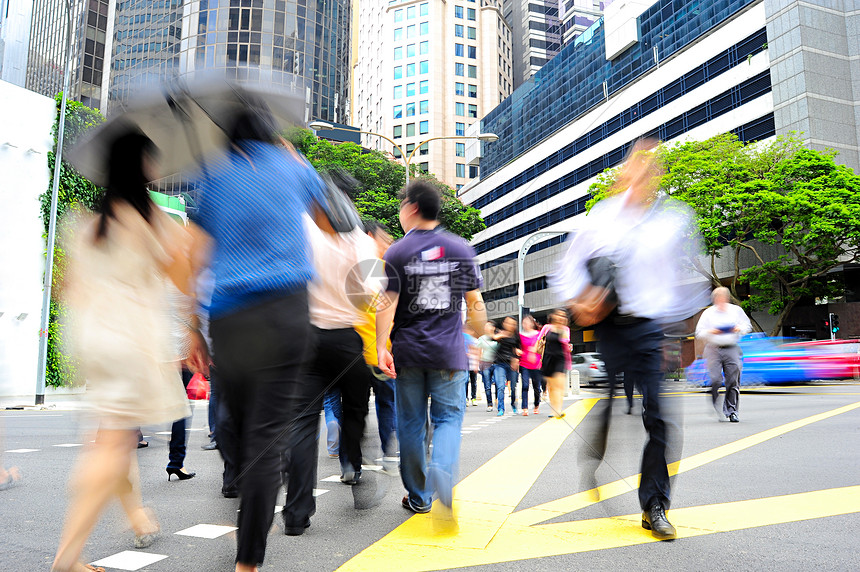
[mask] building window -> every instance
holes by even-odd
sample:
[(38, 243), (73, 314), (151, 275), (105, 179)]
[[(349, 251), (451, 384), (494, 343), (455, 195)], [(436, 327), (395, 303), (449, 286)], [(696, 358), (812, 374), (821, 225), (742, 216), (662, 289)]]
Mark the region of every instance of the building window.
[(460, 136), (464, 136), (465, 134), (465, 124), (463, 123), (459, 122), (455, 123), (455, 135)]
[(461, 184), (457, 184), (456, 186), (456, 190), (458, 191), (462, 189), (464, 185)]
[(411, 137), (415, 136), (415, 124), (413, 123), (408, 123), (410, 124), (406, 124), (406, 137)]
[(401, 47), (398, 47), (394, 48), (394, 60), (398, 60), (402, 59), (403, 55), (403, 48)]
[(406, 147), (405, 152), (407, 156), (409, 155), (413, 152), (415, 148), (415, 143), (411, 143), (406, 145)]
[(403, 111), (402, 106), (403, 105), (395, 105), (393, 108), (393, 117), (394, 119), (398, 119), (402, 118)]
[(468, 58), (475, 59), (477, 58), (477, 47), (475, 46), (468, 46)]
[[(464, 16), (464, 8), (461, 6), (455, 6), (454, 9), (454, 14), (455, 18), (460, 18), (461, 20)], [(395, 14), (395, 20), (396, 18), (396, 12)]]
[(416, 8), (415, 6), (411, 6), (407, 8), (406, 18), (409, 19), (414, 19), (416, 16)]
[(469, 65), (468, 68), (468, 77), (476, 79), (477, 77), (477, 67), (473, 65)]
[(424, 60), (419, 62), (419, 73), (421, 74), (425, 74), (429, 73), (429, 60)]
[(410, 25), (406, 27), (406, 35), (407, 39), (415, 37), (416, 33), (416, 26), (414, 25)]
[(455, 155), (458, 157), (465, 157), (465, 143), (457, 142), (456, 145)]
[(425, 155), (429, 154), (429, 143), (425, 143), (419, 147), (419, 155)]
[(464, 90), (464, 84), (459, 82), (455, 82), (455, 96), (463, 96), (465, 95)]
[(465, 104), (460, 102), (455, 102), (455, 115), (460, 116), (465, 116)]
[[(406, 65), (406, 75), (407, 77), (411, 77), (415, 75), (416, 67), (414, 63), (411, 63)], [(395, 79), (399, 79), (396, 76)]]
[(476, 39), (476, 29), (477, 28), (469, 26), (471, 27), (468, 27), (468, 38), (474, 40)]
[(406, 106), (406, 117), (414, 116), (415, 114), (415, 103), (407, 103)]
[(424, 173), (430, 172), (429, 171), (429, 163), (427, 162), (423, 162), (419, 164), (419, 170)]
[(397, 42), (402, 40), (402, 35), (403, 31), (402, 28), (396, 28), (394, 31), (394, 41)]
[(407, 58), (416, 56), (415, 55), (415, 44), (408, 44), (406, 47), (406, 56)]
[(419, 45), (419, 51), (420, 55), (424, 55), (429, 53), (429, 41), (421, 41)]
[(454, 29), (455, 27), (455, 37), (458, 37), (463, 38), (464, 36), (464, 26), (459, 24), (455, 24)]
[(401, 158), (401, 152), (399, 147), (394, 147), (393, 152), (393, 156), (396, 158)]
[(393, 137), (394, 139), (398, 139), (402, 137), (402, 126), (398, 125), (393, 127)]
[(475, 165), (470, 165), (469, 168), (469, 178), (475, 178), (479, 176), (479, 166)]
[(398, 99), (402, 98), (402, 86), (394, 86), (393, 93), (393, 97), (394, 99)]
[(419, 123), (419, 134), (423, 135), (429, 133), (429, 122), (428, 120), (424, 120)]
[(395, 66), (394, 69), (394, 80), (402, 78), (403, 70), (402, 71), (402, 66)]
[(419, 25), (419, 35), (423, 36), (429, 34), (429, 22), (421, 22)]
[(419, 82), (419, 94), (427, 94), (429, 91), (429, 80), (423, 80)]
[(411, 97), (415, 95), (415, 84), (414, 82), (412, 83), (407, 83), (406, 86), (406, 97)]
[(478, 110), (477, 105), (471, 104), (469, 105), (468, 106), (468, 117), (473, 118), (477, 118), (478, 116)]
[(464, 45), (459, 43), (455, 43), (455, 56), (459, 57), (463, 57), (464, 55)]
[(419, 5), (419, 16), (427, 16), (429, 13), (429, 3), (426, 2)]
[(463, 63), (455, 63), (455, 75), (458, 76), (464, 76), (465, 71), (465, 67)]
[(473, 8), (468, 8), (467, 11), (467, 19), (471, 21), (475, 21), (476, 19), (476, 10)]
[(456, 177), (461, 178), (465, 178), (466, 174), (466, 165), (462, 163), (457, 163), (456, 166)]
[(429, 100), (423, 100), (419, 102), (419, 114), (428, 114), (429, 112)]
[(469, 84), (468, 87), (468, 97), (473, 98), (477, 98), (477, 86), (473, 84)]
[(396, 22), (400, 22), (403, 20), (404, 14), (404, 10), (402, 9), (396, 9), (394, 13), (394, 21)]

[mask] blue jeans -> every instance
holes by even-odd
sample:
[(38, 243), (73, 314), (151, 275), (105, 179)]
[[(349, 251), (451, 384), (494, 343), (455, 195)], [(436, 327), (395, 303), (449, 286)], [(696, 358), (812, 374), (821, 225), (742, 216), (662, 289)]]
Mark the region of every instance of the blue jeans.
[[(183, 468), (186, 455), (187, 435), (187, 423), (191, 417), (177, 420), (172, 424), (169, 445), (169, 461), (166, 468), (175, 468), (179, 469)], [(186, 388), (190, 381), (192, 376), (191, 372), (183, 367), (181, 372), (181, 376), (183, 383)]]
[[(450, 507), (452, 502), (454, 484), (457, 478), (462, 426), (465, 407), (463, 389), (467, 375), (466, 371), (436, 370), (417, 368), (401, 368), (396, 381), (397, 428), (401, 454), (400, 469), (402, 481), (408, 493), (409, 502), (415, 509), (422, 510), (429, 508), (435, 492), (442, 503)], [(431, 462), (428, 471), (426, 438), (428, 431), (427, 400), (430, 396), (430, 421), (433, 425)]]
[(210, 373), (210, 390), (208, 412), (208, 422), (210, 433), (210, 442), (217, 442), (217, 435), (216, 431), (217, 427), (217, 420), (218, 398), (215, 376), (216, 374), (213, 366)]
[(491, 364), (481, 371), (482, 379), (486, 396), (487, 404), (488, 406), (492, 406), (493, 402), (493, 385), (494, 385), (492, 373), (493, 373), (493, 364)]
[(394, 438), (396, 427), (395, 382), (384, 374), (378, 367), (371, 366), (373, 377), (371, 384), (375, 396), (376, 412), (378, 427), (382, 450), (384, 456), (396, 456), (397, 445)]
[[(323, 402), (325, 421), (327, 433), (327, 450), (330, 455), (337, 455), (339, 452), (339, 437), (342, 411), (341, 406), (341, 395), (338, 388), (334, 387), (326, 391)], [(332, 423), (336, 424), (333, 427)]]
[(511, 398), (512, 409), (517, 410), (517, 395), (516, 391), (518, 379), (518, 372), (514, 370), (507, 364), (494, 364), (493, 369), (497, 392), (498, 408), (501, 412), (505, 412), (504, 401), (505, 381), (510, 382)]
[(530, 382), (532, 386), (534, 395), (534, 407), (540, 407), (541, 389), (543, 377), (539, 369), (533, 369), (521, 368), (522, 382), (522, 408), (527, 409), (529, 405), (528, 395)]

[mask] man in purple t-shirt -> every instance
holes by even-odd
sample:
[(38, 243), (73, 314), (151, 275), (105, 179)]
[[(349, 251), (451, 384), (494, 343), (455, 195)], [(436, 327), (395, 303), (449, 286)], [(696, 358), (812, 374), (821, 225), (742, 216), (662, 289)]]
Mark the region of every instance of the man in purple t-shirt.
[[(414, 181), (402, 191), (399, 218), (406, 235), (390, 247), (384, 257), (388, 281), (385, 301), (388, 305), (377, 312), (379, 368), (396, 381), (397, 430), (401, 453), (401, 477), (408, 494), (402, 500), (403, 507), (417, 513), (429, 513), (434, 493), (449, 512), (452, 506), (453, 486), (457, 476), (464, 405), (463, 391), (467, 376), (468, 362), (462, 337), (462, 311), (465, 298), (468, 322), (477, 331), (482, 330), (486, 316), (480, 292), (481, 278), (473, 249), (462, 239), (442, 229), (437, 219), (441, 206), (441, 197), (438, 189), (422, 181)], [(428, 472), (426, 446), (428, 397), (431, 401), (430, 418), (434, 428), (432, 458)], [(389, 336), (392, 342), (391, 353), (386, 349)]]

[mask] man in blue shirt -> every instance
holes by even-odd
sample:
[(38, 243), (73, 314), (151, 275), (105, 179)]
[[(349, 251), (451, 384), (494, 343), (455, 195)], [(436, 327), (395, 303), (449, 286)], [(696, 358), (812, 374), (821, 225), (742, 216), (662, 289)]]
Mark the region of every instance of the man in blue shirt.
[[(484, 326), (486, 315), (480, 292), (481, 278), (473, 249), (462, 239), (442, 229), (437, 219), (441, 206), (439, 190), (424, 181), (415, 181), (403, 190), (399, 218), (406, 235), (390, 247), (384, 257), (388, 282), (384, 301), (388, 305), (377, 312), (378, 354), (380, 369), (395, 380), (398, 436), (401, 452), (401, 477), (408, 494), (402, 500), (403, 507), (417, 513), (429, 513), (434, 493), (448, 512), (452, 507), (454, 483), (457, 477), (462, 422), (465, 408), (463, 393), (468, 365), (462, 334), (462, 313), (464, 297), (470, 326), (477, 331)], [(428, 396), (431, 400), (430, 419), (434, 427), (432, 457), (428, 472), (426, 443)], [(392, 345), (391, 353), (386, 347), (390, 335)]]
[(322, 194), (323, 182), (301, 156), (273, 145), (274, 123), (264, 113), (249, 111), (236, 118), (230, 133), (232, 146), (222, 159), (207, 165), (200, 182), (202, 197), (198, 220), (200, 225), (211, 237), (211, 267), (216, 278), (210, 306), (210, 333), (218, 363), (220, 396), (233, 422), (236, 432), (219, 433), (219, 446), (239, 461), (239, 493), (241, 497), (238, 525), (236, 572), (255, 571), (264, 558), (267, 534), (271, 526), (280, 479), (280, 462), (290, 421), (297, 416), (296, 404), (315, 398), (307, 395), (307, 385), (299, 382), (299, 369), (313, 340), (309, 319), (307, 285), (314, 274), (302, 216)]

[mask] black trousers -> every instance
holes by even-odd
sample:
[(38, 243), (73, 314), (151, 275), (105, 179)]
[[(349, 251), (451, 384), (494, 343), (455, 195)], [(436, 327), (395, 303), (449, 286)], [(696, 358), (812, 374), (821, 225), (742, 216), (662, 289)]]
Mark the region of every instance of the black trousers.
[(643, 452), (639, 493), (640, 505), (644, 510), (659, 502), (668, 510), (670, 501), (670, 482), (668, 474), (666, 456), (668, 440), (668, 422), (660, 395), (664, 374), (662, 365), (664, 336), (661, 327), (651, 320), (644, 320), (631, 324), (616, 325), (610, 318), (596, 326), (596, 332), (600, 341), (599, 348), (606, 366), (609, 380), (610, 398), (604, 401), (601, 419), (601, 428), (593, 445), (602, 459), (605, 452), (613, 396), (617, 385), (616, 378), (618, 372), (624, 371), (624, 384), (636, 385), (642, 393), (643, 411), (643, 423), (648, 434), (648, 439)]
[(265, 555), (267, 535), (272, 523), (280, 480), (280, 460), (290, 419), (288, 412), (301, 385), (299, 374), (307, 349), (313, 338), (308, 317), (307, 292), (303, 291), (271, 300), (211, 322), (211, 335), (215, 354), (218, 360), (219, 386), (223, 405), (229, 413), (234, 429), (219, 436), (219, 446), (228, 449), (227, 456), (238, 460), (239, 473), (240, 509), (238, 520), (238, 535), (237, 562), (253, 565), (261, 563)]
[(287, 493), (283, 511), (285, 526), (304, 526), (315, 511), (315, 500), (313, 490), (317, 480), (319, 417), (325, 392), (329, 387), (341, 390), (342, 410), (339, 455), (342, 471), (360, 471), (362, 462), (361, 442), (365, 427), (372, 374), (363, 357), (363, 343), (359, 334), (352, 328), (328, 330), (312, 327), (316, 341), (315, 352), (302, 372), (303, 384), (290, 416), (296, 421), (290, 432), (285, 452), (285, 471), (287, 475)]

